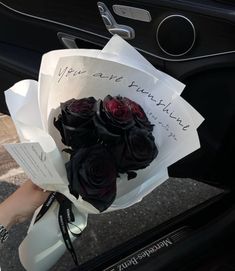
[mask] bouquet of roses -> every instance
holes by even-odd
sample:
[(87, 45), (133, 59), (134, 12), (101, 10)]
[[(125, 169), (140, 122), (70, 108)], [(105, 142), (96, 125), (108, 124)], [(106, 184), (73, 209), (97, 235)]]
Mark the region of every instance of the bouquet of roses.
[(41, 209), (36, 211), (26, 236), (19, 249), (21, 262), (27, 270), (48, 270), (65, 251), (66, 245), (76, 261), (71, 241), (75, 238), (69, 231), (79, 234), (86, 227), (88, 214), (118, 210), (135, 204), (168, 178), (167, 167), (200, 147), (197, 130), (203, 119), (180, 95), (185, 86), (173, 78), (157, 70), (132, 47), (118, 36), (114, 36), (102, 50), (61, 50), (49, 52), (43, 56), (39, 76), (39, 82), (31, 80), (20, 81), (6, 92), (6, 99), (10, 113), (15, 124), (21, 143), (6, 145), (7, 149), (36, 185), (53, 192)]
[(61, 113), (58, 118), (54, 123), (55, 127), (59, 130), (61, 135), (63, 144), (72, 148), (65, 150), (71, 154), (71, 159), (66, 165), (67, 175), (69, 183), (70, 191), (77, 199), (81, 195), (83, 199), (90, 203), (99, 210), (103, 211), (109, 207), (114, 200), (116, 195), (116, 179), (119, 173), (128, 173), (128, 180), (136, 177), (134, 170), (146, 168), (157, 155), (158, 151), (152, 134), (153, 126), (149, 121), (143, 109), (136, 103), (128, 98), (119, 96), (113, 97), (109, 95), (102, 100), (97, 101), (94, 97), (84, 98), (78, 100), (72, 99), (61, 104)]

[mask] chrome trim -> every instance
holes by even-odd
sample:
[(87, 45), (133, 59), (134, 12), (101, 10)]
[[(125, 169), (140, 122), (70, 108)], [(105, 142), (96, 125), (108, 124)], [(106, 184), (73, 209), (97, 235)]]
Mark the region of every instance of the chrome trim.
[(204, 55), (195, 57), (180, 59), (170, 59), (159, 56), (152, 53), (136, 47), (134, 47), (138, 50), (144, 53), (157, 58), (164, 61), (175, 62), (184, 62), (188, 61), (201, 59), (213, 57), (218, 56), (230, 54), (234, 54), (235, 53), (235, 49), (234, 51), (228, 51), (220, 53), (216, 53), (208, 55)]
[[(0, 1), (0, 5), (1, 5), (10, 10), (21, 15), (35, 19), (41, 20), (47, 22), (63, 26), (73, 29), (100, 37), (104, 39), (109, 40), (110, 38), (99, 34), (76, 27), (62, 23), (44, 18), (28, 14), (14, 9), (8, 6)], [(188, 58), (178, 59), (171, 59), (159, 56), (150, 52), (137, 47), (134, 47), (138, 50), (150, 56), (155, 57), (159, 59), (164, 61), (175, 62), (183, 62), (188, 61), (195, 60), (212, 57), (235, 53), (235, 50), (231, 51), (226, 51), (224, 52), (211, 54)]]
[[(176, 14), (165, 17), (160, 23), (159, 23), (156, 34), (156, 38), (158, 45), (163, 52), (170, 56), (177, 57), (182, 56), (188, 53), (193, 47), (195, 43), (196, 37), (196, 33), (195, 28), (192, 22), (186, 17), (182, 15)], [(184, 19), (189, 22), (192, 28), (193, 32), (193, 40), (191, 45), (188, 50), (183, 53), (179, 54), (172, 54), (163, 49), (163, 48), (160, 43), (158, 35), (159, 35), (159, 32), (160, 28), (167, 19), (171, 18), (174, 17), (179, 17)]]

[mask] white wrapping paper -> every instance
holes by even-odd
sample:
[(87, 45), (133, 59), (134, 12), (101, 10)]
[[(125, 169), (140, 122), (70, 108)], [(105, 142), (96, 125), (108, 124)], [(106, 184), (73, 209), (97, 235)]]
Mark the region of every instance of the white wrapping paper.
[[(69, 193), (64, 163), (68, 157), (62, 156), (61, 151), (64, 147), (61, 141), (60, 135), (53, 125), (53, 119), (58, 116), (60, 103), (72, 98), (80, 98), (92, 96), (103, 99), (108, 94), (115, 96), (119, 95), (127, 97), (137, 102), (142, 106), (151, 122), (155, 125), (153, 132), (159, 151), (157, 158), (145, 169), (137, 171), (138, 175), (134, 180), (128, 181), (124, 173), (117, 181), (117, 195), (115, 201), (106, 211), (113, 211), (130, 206), (138, 202), (155, 188), (168, 178), (167, 167), (199, 148), (200, 144), (196, 130), (203, 120), (202, 116), (185, 101), (180, 95), (184, 88), (183, 84), (166, 74), (156, 69), (132, 47), (118, 36), (114, 36), (102, 50), (93, 50), (77, 49), (52, 51), (43, 56), (39, 76), (39, 82), (31, 80), (21, 81), (5, 92), (7, 104), (16, 127), (22, 144), (6, 145), (7, 149), (35, 183), (44, 189), (61, 192), (72, 201), (77, 224), (82, 231), (86, 227), (87, 213), (100, 213), (93, 206), (79, 198), (78, 200)], [(58, 207), (55, 203), (42, 219), (33, 225), (34, 217), (26, 237), (20, 247), (20, 259), (26, 270), (34, 271), (48, 270), (59, 258), (63, 254), (65, 249), (57, 220)], [(36, 167), (41, 169), (40, 174), (34, 169)]]

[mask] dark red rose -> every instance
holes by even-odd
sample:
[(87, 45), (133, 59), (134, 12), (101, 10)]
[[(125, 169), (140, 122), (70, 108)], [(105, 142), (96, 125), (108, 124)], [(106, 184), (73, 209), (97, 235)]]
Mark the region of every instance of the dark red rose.
[(125, 130), (130, 129), (134, 124), (134, 120), (131, 112), (129, 107), (125, 103), (121, 96), (113, 97), (109, 95), (104, 98), (103, 103), (100, 99), (97, 103), (96, 112), (94, 119), (94, 123), (101, 139), (106, 142), (115, 142), (122, 135)]
[(83, 125), (86, 121), (91, 119), (91, 118), (94, 114), (94, 104), (96, 103), (96, 99), (94, 97), (91, 97), (87, 98), (83, 98), (78, 100), (74, 99), (69, 100), (65, 103), (61, 104), (62, 114), (63, 115), (64, 113), (64, 116), (65, 124), (69, 126)]
[(98, 106), (97, 109), (97, 114), (103, 123), (104, 122), (107, 126), (111, 127), (118, 129), (124, 130), (128, 129), (134, 125), (134, 122), (132, 114), (130, 109), (124, 101), (124, 99), (120, 96), (113, 97), (109, 95), (108, 95), (104, 98), (103, 103), (101, 100), (99, 108)]
[(76, 149), (77, 148), (82, 146), (86, 146), (92, 144), (94, 144), (97, 140), (96, 136), (94, 132), (94, 125), (92, 119), (95, 113), (94, 108), (96, 101), (94, 97), (87, 98), (79, 99), (80, 100), (73, 99), (69, 100), (64, 103), (61, 103), (61, 113), (58, 118), (58, 120), (54, 120), (54, 126), (58, 129), (60, 133), (62, 138), (62, 142), (66, 145)]
[(104, 98), (103, 103), (103, 109), (105, 113), (109, 120), (118, 126), (121, 125), (122, 127), (120, 128), (124, 129), (125, 126), (130, 126), (133, 122), (133, 117), (129, 107), (126, 104), (124, 99), (120, 96), (113, 97), (109, 95), (108, 95)]
[(147, 131), (146, 129), (142, 129), (137, 127), (133, 127), (133, 128), (126, 132), (125, 140), (121, 141), (117, 144), (112, 146), (111, 150), (116, 160), (119, 172), (123, 173), (128, 171), (142, 169), (147, 167), (156, 157), (158, 153), (158, 150), (155, 143), (154, 138), (151, 132)]
[(101, 212), (108, 208), (114, 200), (116, 195), (116, 182), (117, 172), (116, 168), (115, 163), (112, 157), (104, 146), (100, 144), (97, 144), (87, 148), (81, 148), (72, 156), (70, 161), (66, 165), (67, 175), (69, 182), (70, 191), (77, 199), (79, 195), (85, 200), (90, 203)]
[(149, 130), (149, 131), (153, 131), (153, 125), (149, 121), (144, 111), (140, 105), (133, 101), (125, 97), (124, 98), (125, 103), (129, 106), (129, 107), (132, 113), (138, 127), (139, 126), (141, 128), (145, 128)]

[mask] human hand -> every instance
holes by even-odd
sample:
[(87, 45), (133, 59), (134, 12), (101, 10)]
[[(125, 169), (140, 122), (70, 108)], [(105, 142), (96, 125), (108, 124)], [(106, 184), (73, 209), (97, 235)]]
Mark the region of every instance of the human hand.
[(13, 225), (22, 222), (31, 217), (36, 209), (45, 202), (50, 193), (51, 192), (43, 192), (43, 190), (34, 184), (30, 180), (27, 181), (11, 195), (3, 202), (0, 205), (0, 222), (5, 228), (9, 229)]

